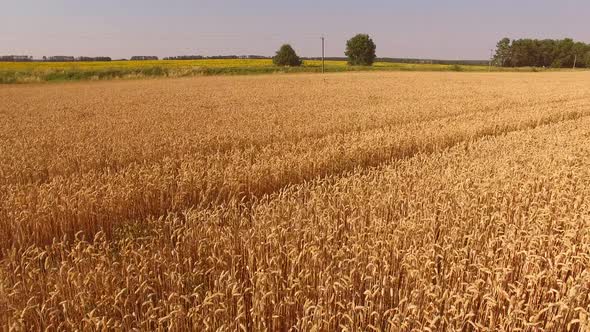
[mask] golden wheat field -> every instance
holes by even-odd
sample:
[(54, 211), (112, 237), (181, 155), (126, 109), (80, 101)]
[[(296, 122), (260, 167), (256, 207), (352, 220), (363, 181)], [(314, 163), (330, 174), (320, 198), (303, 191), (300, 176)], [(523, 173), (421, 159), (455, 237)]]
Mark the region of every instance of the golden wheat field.
[(381, 73), (273, 75), (0, 86), (0, 323), (4, 330), (27, 331), (88, 330), (301, 331), (584, 331), (590, 329), (590, 77), (587, 73)]

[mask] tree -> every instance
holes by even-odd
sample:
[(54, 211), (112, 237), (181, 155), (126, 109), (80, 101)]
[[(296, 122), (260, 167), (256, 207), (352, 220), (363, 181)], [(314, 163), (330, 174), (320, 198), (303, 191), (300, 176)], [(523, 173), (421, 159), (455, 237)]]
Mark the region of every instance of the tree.
[(508, 38), (504, 38), (498, 42), (496, 48), (496, 53), (494, 57), (494, 63), (499, 66), (503, 67), (508, 65), (510, 63), (511, 47), (511, 40)]
[(550, 67), (561, 68), (565, 67), (570, 68), (576, 63), (576, 66), (588, 66), (586, 60), (586, 55), (590, 50), (590, 45), (580, 42), (576, 42), (570, 38), (559, 40), (546, 39), (542, 40), (534, 39), (522, 39), (514, 40), (510, 43), (507, 37), (498, 42), (494, 61), (499, 65), (521, 67), (519, 66)]
[(273, 59), (273, 63), (278, 66), (291, 66), (295, 67), (297, 66), (301, 66), (302, 62), (298, 55), (296, 53), (294, 49), (289, 44), (281, 45), (281, 48), (277, 51), (275, 56)]
[(359, 34), (347, 41), (345, 56), (346, 55), (348, 58), (348, 63), (353, 66), (358, 65), (370, 66), (373, 64), (376, 57), (376, 46), (372, 39), (366, 34)]
[(556, 40), (546, 39), (545, 40), (541, 40), (537, 51), (538, 53), (539, 63), (535, 66), (542, 67), (547, 67), (551, 66), (555, 58)]
[(558, 42), (557, 47), (557, 56), (555, 62), (561, 64), (561, 67), (565, 67), (570, 68), (573, 66), (574, 58), (573, 49), (574, 45), (574, 41), (570, 38), (566, 38)]
[(534, 66), (534, 61), (532, 55), (535, 54), (533, 41), (530, 39), (520, 39), (512, 41), (511, 54), (511, 65), (516, 67), (527, 66)]
[(590, 68), (590, 51), (589, 51), (585, 54), (584, 59), (584, 63), (586, 68)]
[(576, 67), (584, 67), (585, 65), (585, 56), (587, 51), (589, 50), (588, 45), (585, 44), (580, 42), (576, 42), (572, 47), (572, 51), (575, 62)]

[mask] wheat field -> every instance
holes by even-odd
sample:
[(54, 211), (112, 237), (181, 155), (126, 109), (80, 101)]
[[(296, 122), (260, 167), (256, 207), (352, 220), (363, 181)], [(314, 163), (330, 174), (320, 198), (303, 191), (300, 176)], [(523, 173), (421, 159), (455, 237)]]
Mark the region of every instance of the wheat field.
[(28, 330), (365, 331), (584, 331), (590, 329), (590, 78), (587, 73), (453, 73), (384, 72), (187, 78), (181, 79), (0, 86), (0, 323), (4, 330)]

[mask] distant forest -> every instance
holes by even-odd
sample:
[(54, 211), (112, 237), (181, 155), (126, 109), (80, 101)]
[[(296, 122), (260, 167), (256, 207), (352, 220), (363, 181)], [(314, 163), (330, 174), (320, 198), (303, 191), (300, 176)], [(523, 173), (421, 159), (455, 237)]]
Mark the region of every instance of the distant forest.
[(570, 68), (576, 67), (581, 68), (585, 67), (590, 69), (590, 44), (586, 44), (582, 42), (577, 42), (569, 38), (559, 40), (547, 39), (523, 39), (511, 40), (507, 37), (498, 42), (494, 59), (495, 65), (503, 67), (526, 67), (524, 66), (537, 67)]

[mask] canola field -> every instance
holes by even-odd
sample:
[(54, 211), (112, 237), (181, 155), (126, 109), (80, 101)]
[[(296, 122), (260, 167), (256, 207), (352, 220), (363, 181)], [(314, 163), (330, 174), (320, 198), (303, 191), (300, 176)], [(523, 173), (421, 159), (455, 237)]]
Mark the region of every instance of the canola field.
[[(89, 80), (104, 80), (158, 77), (180, 77), (222, 75), (242, 75), (280, 73), (291, 73), (322, 72), (321, 60), (305, 60), (302, 67), (280, 67), (274, 66), (271, 59), (201, 59), (199, 60), (171, 60), (137, 61), (83, 62), (0, 62), (0, 84), (46, 82), (55, 82)], [(372, 67), (362, 66), (348, 66), (346, 61), (325, 61), (325, 69), (328, 72), (359, 71), (487, 71), (489, 66), (425, 64), (409, 64), (386, 62), (376, 62)], [(531, 68), (493, 68), (494, 71), (531, 71)]]
[(360, 73), (198, 77), (181, 79), (0, 86), (0, 232), (0, 325), (5, 330), (36, 330), (365, 331), (586, 331), (590, 326), (590, 77), (585, 72), (559, 73), (364, 72)]

